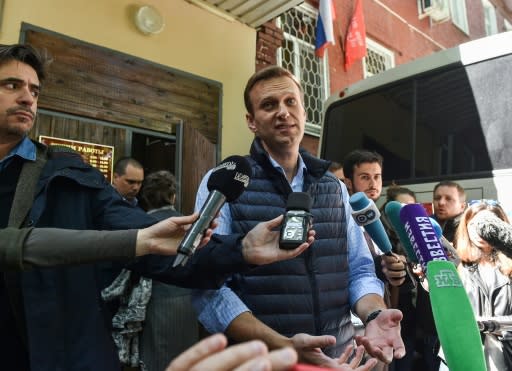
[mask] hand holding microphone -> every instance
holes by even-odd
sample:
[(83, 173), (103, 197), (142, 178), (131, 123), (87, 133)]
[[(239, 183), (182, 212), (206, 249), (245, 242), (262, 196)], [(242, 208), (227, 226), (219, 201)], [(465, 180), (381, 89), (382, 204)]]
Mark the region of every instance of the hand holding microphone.
[(199, 212), (199, 219), (190, 227), (178, 248), (178, 254), (174, 262), (173, 267), (186, 264), (189, 258), (195, 251), (199, 245), (209, 225), (214, 219), (225, 202), (230, 202), (236, 200), (243, 192), (249, 184), (251, 169), (247, 159), (241, 156), (230, 156), (220, 163), (212, 172), (208, 180), (207, 187), (210, 192), (207, 199)]
[(418, 263), (418, 259), (409, 239), (407, 233), (401, 220), (400, 219), (400, 211), (403, 205), (397, 201), (391, 201), (386, 204), (384, 211), (389, 221), (393, 227), (407, 255), (407, 257), (411, 263)]
[(364, 192), (357, 192), (350, 197), (349, 202), (352, 208), (352, 215), (357, 224), (363, 227), (367, 233), (385, 255), (380, 259), (383, 266), (383, 272), (388, 282), (394, 286), (399, 286), (404, 282), (407, 273), (405, 264), (399, 256), (392, 253), (392, 246), (380, 218), (380, 213), (374, 202), (368, 198)]

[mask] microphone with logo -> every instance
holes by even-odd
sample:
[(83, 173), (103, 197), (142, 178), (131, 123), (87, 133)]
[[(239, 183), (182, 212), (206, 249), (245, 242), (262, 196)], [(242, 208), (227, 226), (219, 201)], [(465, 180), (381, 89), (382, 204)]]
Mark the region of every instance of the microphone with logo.
[(251, 169), (250, 165), (246, 158), (239, 156), (230, 156), (220, 163), (211, 173), (207, 183), (207, 187), (210, 192), (205, 202), (199, 212), (199, 217), (193, 224), (185, 235), (178, 248), (178, 253), (172, 267), (180, 265), (184, 266), (195, 251), (202, 239), (207, 229), (225, 202), (231, 202), (237, 199), (249, 185)]
[(486, 366), (479, 331), (471, 304), (456, 269), (454, 264), (449, 260), (444, 248), (438, 238), (434, 227), (423, 206), (419, 204), (409, 204), (403, 206), (400, 211), (400, 218), (413, 248), (426, 275), (429, 286), (429, 291), (435, 325), (447, 364), (451, 371), (465, 371), (469, 370), (480, 371), (486, 370)]
[(386, 255), (391, 256), (392, 254), (392, 247), (383, 225), (380, 219), (380, 213), (374, 202), (368, 198), (364, 192), (357, 192), (350, 197), (349, 202), (352, 208), (352, 215), (358, 225), (363, 226), (365, 230), (382, 252)]
[(418, 259), (405, 230), (404, 226), (400, 219), (400, 211), (403, 205), (397, 201), (390, 201), (385, 205), (384, 211), (389, 221), (397, 235), (407, 255), (408, 260), (413, 263), (417, 263)]
[(311, 227), (312, 221), (312, 215), (310, 211), (312, 204), (312, 200), (309, 194), (304, 192), (293, 192), (289, 194), (286, 207), (286, 211), (280, 234), (280, 248), (288, 250), (294, 249), (303, 243), (307, 241), (308, 236), (308, 232)]

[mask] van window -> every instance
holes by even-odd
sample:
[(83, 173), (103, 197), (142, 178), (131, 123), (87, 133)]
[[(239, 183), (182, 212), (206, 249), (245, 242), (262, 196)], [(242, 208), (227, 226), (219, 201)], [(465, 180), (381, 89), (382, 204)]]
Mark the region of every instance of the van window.
[(340, 162), (348, 152), (358, 148), (365, 148), (375, 150), (384, 156), (384, 184), (396, 181), (402, 184), (424, 182), (445, 179), (459, 179), (492, 176), (492, 170), (512, 168), (512, 71), (512, 54), (467, 65), (454, 63), (340, 99), (326, 109), (320, 157)]

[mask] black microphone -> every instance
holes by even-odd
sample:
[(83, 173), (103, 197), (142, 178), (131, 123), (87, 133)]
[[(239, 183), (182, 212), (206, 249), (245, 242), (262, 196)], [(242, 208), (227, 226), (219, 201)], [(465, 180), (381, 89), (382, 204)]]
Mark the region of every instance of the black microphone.
[(512, 225), (502, 220), (490, 211), (482, 210), (476, 214), (474, 218), (470, 222), (470, 224), (474, 224), (477, 234), (484, 240), (508, 257), (512, 259)]
[(508, 320), (484, 320), (480, 321), (477, 321), (478, 329), (479, 327), (480, 332), (489, 333), (499, 332), (504, 331), (511, 331), (512, 329), (512, 321)]
[(205, 232), (225, 202), (231, 202), (237, 199), (249, 185), (251, 169), (250, 165), (246, 158), (239, 156), (230, 156), (220, 163), (211, 173), (207, 183), (207, 187), (210, 192), (206, 200), (199, 213), (199, 217), (193, 224), (185, 235), (178, 248), (178, 253), (174, 262), (173, 268), (180, 264), (185, 265), (189, 258), (194, 252), (201, 241)]
[(312, 204), (312, 200), (309, 194), (304, 192), (293, 192), (289, 194), (286, 207), (286, 211), (281, 229), (280, 238), (280, 248), (288, 250), (294, 249), (303, 243), (307, 241), (308, 233), (311, 226), (312, 216), (310, 212)]

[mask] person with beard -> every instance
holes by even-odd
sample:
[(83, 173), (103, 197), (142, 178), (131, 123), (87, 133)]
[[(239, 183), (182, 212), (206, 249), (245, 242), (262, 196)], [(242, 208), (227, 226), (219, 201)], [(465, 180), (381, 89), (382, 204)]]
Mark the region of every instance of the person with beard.
[[(350, 195), (359, 192), (365, 193), (368, 198), (376, 203), (382, 192), (382, 177), (383, 159), (381, 155), (376, 152), (364, 150), (354, 150), (345, 156), (343, 163), (343, 170), (345, 178), (345, 183)], [(370, 238), (363, 229), (372, 255), (376, 261), (377, 268), (383, 265), (384, 276), (379, 278), (385, 278), (392, 286), (399, 286), (404, 282), (406, 274), (405, 267), (405, 257), (396, 255), (392, 256), (386, 256)], [(377, 269), (378, 273), (382, 269)]]
[(458, 226), (461, 217), (466, 207), (466, 196), (464, 188), (457, 183), (452, 181), (441, 181), (434, 187), (433, 194), (433, 204), (434, 208), (432, 217), (439, 223), (443, 231), (443, 235), (448, 241), (453, 242), (454, 236)]
[[(400, 309), (404, 315), (402, 322), (402, 338), (406, 347), (406, 355), (401, 359), (394, 360), (389, 366), (389, 370), (408, 370), (412, 361), (414, 342), (414, 337), (411, 333), (411, 320), (409, 310), (410, 294), (413, 287), (412, 280), (408, 279), (406, 285), (407, 271), (406, 258), (402, 250), (397, 245), (392, 243), (393, 251), (393, 256), (384, 255), (374, 241), (365, 232), (362, 226), (368, 245), (374, 259), (376, 272), (379, 278), (386, 283), (385, 291), (386, 303), (389, 307)], [(383, 158), (379, 153), (362, 149), (358, 149), (346, 154), (343, 163), (343, 170), (347, 187), (350, 195), (359, 192), (365, 193), (368, 198), (374, 202), (378, 200), (382, 192), (382, 182)]]

